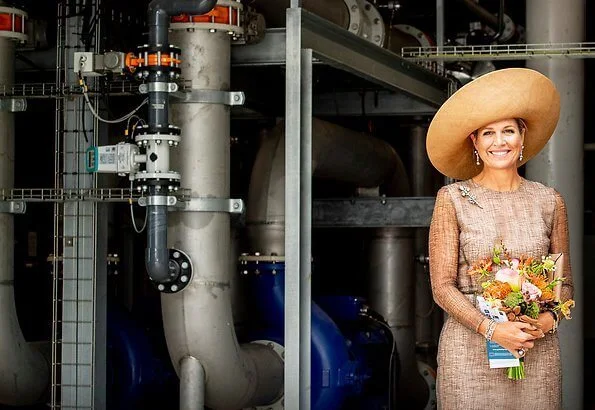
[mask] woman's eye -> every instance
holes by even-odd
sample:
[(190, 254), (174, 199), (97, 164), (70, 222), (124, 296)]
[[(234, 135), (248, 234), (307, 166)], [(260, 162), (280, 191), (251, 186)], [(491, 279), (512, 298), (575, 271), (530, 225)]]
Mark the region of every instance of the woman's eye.
[(514, 130), (512, 129), (507, 129), (503, 131), (505, 132), (503, 133), (510, 134), (514, 134)]
[(486, 131), (482, 133), (482, 136), (489, 136), (493, 135), (493, 131)]

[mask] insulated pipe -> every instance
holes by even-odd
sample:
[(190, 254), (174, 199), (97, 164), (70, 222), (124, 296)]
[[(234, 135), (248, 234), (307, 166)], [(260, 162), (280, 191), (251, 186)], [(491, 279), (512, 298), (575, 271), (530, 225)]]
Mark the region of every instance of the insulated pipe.
[(187, 356), (182, 359), (180, 366), (180, 403), (179, 410), (202, 410), (205, 406), (205, 374), (204, 369), (200, 363), (195, 357)]
[[(235, 409), (268, 404), (278, 399), (283, 391), (283, 362), (272, 349), (264, 345), (239, 345), (235, 333), (231, 304), (232, 291), (230, 275), (237, 273), (230, 271), (230, 215), (225, 212), (176, 212), (171, 215), (168, 235), (172, 245), (188, 254), (192, 261), (193, 279), (183, 291), (175, 294), (162, 294), (162, 309), (165, 333), (170, 356), (177, 372), (182, 358), (189, 356), (197, 358), (205, 369), (205, 405), (216, 410)], [(183, 149), (172, 151), (172, 164), (176, 164), (181, 174), (181, 186), (190, 189), (192, 197), (230, 198), (230, 108), (221, 104), (183, 103), (172, 105), (172, 120), (182, 128)], [(230, 82), (230, 35), (221, 31), (212, 33), (197, 26), (195, 31), (179, 30), (172, 24), (171, 40), (184, 51), (182, 69), (192, 88), (198, 90), (228, 91)]]
[[(0, 403), (12, 406), (30, 405), (41, 401), (49, 386), (49, 366), (42, 354), (26, 342), (19, 326), (14, 297), (14, 229), (13, 216), (6, 213), (0, 213), (0, 397)], [(4, 188), (12, 188), (14, 184), (14, 114), (4, 111), (0, 111), (0, 186)], [(11, 85), (14, 80), (14, 41), (4, 38), (0, 38), (0, 85)]]
[[(151, 279), (158, 283), (170, 282), (169, 259), (169, 251), (167, 247), (167, 222), (168, 214), (166, 205), (150, 205), (146, 207), (148, 212), (147, 223), (147, 247), (145, 253), (145, 262), (147, 271)], [(218, 0), (154, 0), (149, 3), (148, 10), (149, 40), (149, 48), (162, 49), (169, 46), (168, 34), (171, 15), (186, 13), (203, 14), (209, 12), (215, 5)], [(169, 122), (169, 92), (150, 90), (148, 96), (149, 101), (148, 108), (148, 125), (150, 129), (167, 129)], [(169, 73), (164, 70), (150, 71), (148, 82), (156, 85), (170, 83)], [(166, 152), (162, 152), (158, 157), (165, 167), (169, 149), (164, 143)], [(152, 186), (148, 194), (154, 197), (160, 195), (160, 186)], [(148, 162), (149, 171), (151, 162)], [(163, 184), (169, 184), (165, 180)]]
[[(314, 118), (312, 124), (312, 176), (351, 183), (360, 187), (373, 187), (382, 184), (390, 176), (394, 175), (398, 158), (396, 153), (390, 145), (381, 140)], [(246, 216), (247, 232), (250, 244), (250, 252), (259, 252), (265, 255), (284, 255), (285, 209), (285, 150), (284, 123), (280, 123), (271, 133), (266, 136), (257, 155), (251, 177)]]
[(369, 255), (370, 259), (369, 270), (370, 279), (368, 295), (371, 308), (383, 315), (392, 332), (397, 348), (401, 365), (401, 376), (399, 382), (399, 402), (403, 404), (405, 408), (424, 408), (428, 397), (428, 388), (417, 369), (416, 348), (415, 315), (415, 278), (413, 244), (413, 238), (411, 230), (400, 228), (382, 228), (376, 230), (369, 246)]
[[(302, 0), (301, 7), (346, 29), (349, 25), (350, 19), (349, 11), (344, 0)], [(253, 4), (264, 16), (268, 27), (284, 27), (286, 18), (286, 9), (290, 7), (290, 0), (256, 0)]]
[[(584, 78), (585, 72), (583, 59), (562, 59), (555, 58), (544, 60), (527, 60), (527, 66), (537, 70), (549, 77), (556, 85), (560, 91), (561, 99), (561, 110), (559, 122), (554, 134), (541, 152), (526, 165), (526, 174), (529, 179), (534, 179), (559, 190), (565, 199), (568, 216), (572, 270), (576, 305), (570, 321), (563, 321), (559, 332), (563, 381), (563, 407), (569, 409), (583, 408), (583, 370), (584, 360), (583, 318), (584, 306), (583, 283), (584, 175), (583, 169), (584, 125)], [(526, 25), (527, 43), (537, 44), (556, 43), (575, 43), (585, 41), (585, 0), (568, 0), (563, 2), (554, 0), (526, 0)]]

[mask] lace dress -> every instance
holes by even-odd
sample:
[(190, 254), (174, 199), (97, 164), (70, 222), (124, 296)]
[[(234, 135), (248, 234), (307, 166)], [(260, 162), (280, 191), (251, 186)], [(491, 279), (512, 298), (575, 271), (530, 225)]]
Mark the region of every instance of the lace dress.
[[(490, 256), (494, 245), (502, 242), (513, 256), (540, 257), (549, 253), (564, 253), (564, 282), (560, 299), (565, 300), (572, 297), (572, 281), (570, 265), (567, 215), (563, 198), (553, 189), (539, 183), (522, 179), (518, 189), (510, 192), (498, 192), (483, 187), (470, 180), (445, 186), (438, 192), (430, 230), (430, 271), (434, 300), (449, 314), (441, 333), (438, 352), (437, 394), (439, 408), (444, 410), (459, 409), (516, 409), (525, 407), (541, 409), (561, 409), (561, 370), (559, 344), (557, 334), (548, 334), (543, 338), (535, 341), (535, 346), (527, 352), (525, 360), (526, 379), (519, 381), (508, 380), (503, 369), (490, 369), (488, 365), (485, 339), (477, 330), (484, 317), (475, 306), (474, 296), (481, 286), (468, 273), (469, 267), (478, 260)], [(461, 195), (461, 187), (466, 187), (475, 199), (476, 203)]]

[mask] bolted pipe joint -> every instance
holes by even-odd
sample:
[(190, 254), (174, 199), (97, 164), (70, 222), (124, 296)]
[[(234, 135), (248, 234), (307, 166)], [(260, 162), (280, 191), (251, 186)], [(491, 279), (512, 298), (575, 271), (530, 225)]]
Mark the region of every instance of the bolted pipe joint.
[(148, 10), (149, 40), (149, 44), (158, 45), (168, 45), (168, 40), (169, 16), (185, 13), (202, 14), (210, 12), (215, 6), (218, 0), (154, 0), (149, 3)]

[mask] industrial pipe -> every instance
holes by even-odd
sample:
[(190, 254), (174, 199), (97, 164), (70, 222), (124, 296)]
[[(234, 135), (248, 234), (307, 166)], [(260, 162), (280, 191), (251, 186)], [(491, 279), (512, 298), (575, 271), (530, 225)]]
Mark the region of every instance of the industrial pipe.
[[(154, 0), (149, 3), (148, 10), (149, 40), (147, 52), (156, 54), (159, 58), (157, 66), (162, 64), (160, 56), (167, 53), (170, 45), (168, 39), (170, 16), (183, 13), (203, 14), (209, 12), (216, 4), (218, 0)], [(145, 253), (145, 262), (147, 271), (151, 279), (157, 283), (165, 283), (171, 281), (171, 277), (169, 269), (169, 251), (167, 247), (167, 206), (163, 204), (152, 204), (147, 206), (147, 247)], [(155, 87), (148, 86), (148, 129), (151, 134), (167, 133), (169, 127), (169, 92), (162, 86), (168, 84), (175, 73), (166, 69), (167, 67), (151, 70), (147, 67), (147, 83)], [(149, 196), (165, 198), (160, 193), (162, 185), (171, 185), (166, 179), (158, 180), (150, 187)], [(161, 155), (153, 154), (155, 158), (154, 162), (158, 161), (164, 166), (169, 164), (169, 149), (166, 147), (165, 151), (161, 150)], [(165, 172), (170, 170), (166, 167)]]
[[(381, 184), (394, 174), (397, 166), (397, 154), (390, 145), (381, 140), (314, 118), (312, 125), (312, 173), (316, 177), (352, 183), (360, 187), (373, 187)], [(285, 209), (285, 148), (284, 123), (280, 123), (264, 140), (257, 155), (251, 177), (246, 216), (247, 232), (250, 244), (250, 252), (259, 252), (264, 255), (284, 255)]]
[(499, 28), (499, 22), (498, 17), (481, 6), (474, 0), (458, 0), (464, 5), (483, 23), (495, 29)]
[[(193, 279), (183, 291), (175, 294), (162, 294), (162, 309), (165, 334), (171, 359), (178, 372), (181, 360), (188, 355), (199, 359), (205, 371), (205, 405), (218, 410), (243, 408), (268, 404), (277, 400), (283, 392), (283, 361), (269, 346), (247, 344), (240, 346), (236, 336), (232, 314), (231, 299), (233, 295), (230, 276), (236, 272), (230, 270), (230, 214), (223, 212), (177, 212), (170, 216), (168, 235), (173, 246), (184, 251), (192, 259)], [(172, 120), (181, 127), (183, 150), (173, 150), (171, 159), (181, 172), (181, 186), (189, 189), (192, 196), (217, 198), (224, 202), (230, 195), (230, 109), (222, 104), (194, 103), (180, 103), (172, 106)], [(177, 29), (176, 24), (172, 24), (171, 40), (184, 51), (182, 70), (191, 87), (196, 90), (229, 91), (231, 42), (230, 36), (222, 30), (212, 33), (197, 26), (196, 30)]]
[[(0, 213), (0, 399), (0, 403), (13, 406), (30, 405), (41, 401), (49, 386), (49, 365), (41, 353), (26, 342), (18, 322), (14, 296), (14, 223), (12, 214)], [(12, 188), (14, 184), (14, 114), (4, 111), (0, 111), (0, 179), (0, 188)], [(0, 38), (0, 85), (11, 85), (14, 80), (14, 41), (6, 38)]]
[[(559, 122), (554, 134), (542, 151), (526, 165), (526, 174), (528, 178), (558, 189), (565, 199), (568, 217), (574, 296), (576, 307), (573, 311), (573, 319), (563, 324), (559, 333), (563, 382), (563, 408), (574, 409), (584, 408), (584, 344), (583, 333), (584, 303), (583, 284), (585, 271), (583, 266), (584, 194), (585, 185), (584, 172), (584, 131), (585, 63), (583, 59), (553, 59), (527, 60), (527, 67), (537, 70), (550, 78), (561, 92), (561, 109)], [(527, 0), (526, 5), (527, 44), (579, 43), (586, 41), (585, 26), (586, 22), (585, 0), (567, 0), (563, 2), (552, 0)]]
[(202, 410), (205, 406), (205, 374), (204, 369), (200, 363), (196, 358), (189, 356), (182, 358), (180, 366), (180, 403), (179, 410)]

